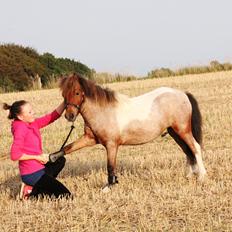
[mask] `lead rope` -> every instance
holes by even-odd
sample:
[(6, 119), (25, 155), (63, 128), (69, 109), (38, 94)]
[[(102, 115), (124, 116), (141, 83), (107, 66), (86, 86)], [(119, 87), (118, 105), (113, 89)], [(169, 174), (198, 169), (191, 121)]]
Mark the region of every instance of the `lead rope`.
[(64, 147), (70, 136), (74, 128), (75, 128), (74, 123), (74, 121), (71, 126), (71, 128), (68, 135), (67, 136), (59, 151), (61, 151)]

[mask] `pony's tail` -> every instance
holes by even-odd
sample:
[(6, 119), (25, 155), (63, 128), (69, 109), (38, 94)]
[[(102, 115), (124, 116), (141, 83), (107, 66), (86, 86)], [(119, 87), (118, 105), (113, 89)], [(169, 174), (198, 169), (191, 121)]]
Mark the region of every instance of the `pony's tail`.
[(190, 93), (187, 92), (186, 94), (192, 106), (192, 119), (191, 117), (192, 132), (193, 136), (197, 142), (201, 145), (202, 145), (202, 118), (198, 103), (194, 96)]

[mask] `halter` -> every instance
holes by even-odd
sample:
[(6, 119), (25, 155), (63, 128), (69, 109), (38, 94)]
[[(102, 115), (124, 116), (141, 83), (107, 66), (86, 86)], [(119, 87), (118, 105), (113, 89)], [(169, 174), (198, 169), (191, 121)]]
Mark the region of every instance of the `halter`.
[(69, 106), (73, 106), (74, 107), (78, 110), (80, 110), (80, 105), (75, 104), (71, 103), (65, 103), (66, 106), (64, 107), (67, 108)]

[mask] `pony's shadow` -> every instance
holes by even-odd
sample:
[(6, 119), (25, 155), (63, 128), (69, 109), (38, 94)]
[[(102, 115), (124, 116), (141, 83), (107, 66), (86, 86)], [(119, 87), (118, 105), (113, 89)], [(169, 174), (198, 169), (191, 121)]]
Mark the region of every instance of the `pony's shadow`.
[(101, 161), (88, 161), (82, 162), (84, 161), (79, 161), (77, 162), (67, 162), (64, 168), (61, 173), (62, 177), (78, 177), (76, 176), (83, 177), (89, 175), (94, 172), (98, 172), (102, 170), (105, 171), (106, 169), (106, 163)]
[[(95, 161), (86, 161), (70, 162), (66, 163), (65, 167), (62, 172), (61, 175), (63, 177), (81, 177), (85, 178), (93, 173), (104, 172), (107, 176), (107, 166), (106, 162), (94, 160)], [(125, 172), (131, 174), (131, 175), (135, 174), (138, 169), (140, 165), (138, 162), (131, 162), (127, 160), (120, 160), (117, 165), (117, 173), (118, 173), (122, 176), (123, 176)]]
[(0, 183), (0, 194), (2, 195), (6, 193), (9, 193), (9, 196), (14, 198), (18, 196), (16, 195), (19, 195), (21, 184), (21, 180), (19, 175), (15, 176), (13, 176), (6, 180), (2, 183)]

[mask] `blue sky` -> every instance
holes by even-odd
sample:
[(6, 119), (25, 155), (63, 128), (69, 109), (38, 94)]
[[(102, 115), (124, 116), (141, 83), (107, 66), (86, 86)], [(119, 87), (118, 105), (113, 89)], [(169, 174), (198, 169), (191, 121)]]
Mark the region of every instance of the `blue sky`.
[(226, 0), (116, 0), (42, 0), (38, 1), (32, 0), (10, 0), (0, 1), (0, 43), (13, 43), (33, 47), (40, 53), (49, 52), (58, 57), (66, 57), (80, 61), (99, 72), (107, 72), (140, 75), (145, 75), (153, 69), (163, 67), (175, 69), (186, 66), (207, 64), (212, 60), (217, 60), (221, 62), (232, 62), (232, 0)]

